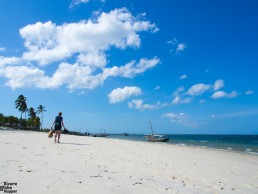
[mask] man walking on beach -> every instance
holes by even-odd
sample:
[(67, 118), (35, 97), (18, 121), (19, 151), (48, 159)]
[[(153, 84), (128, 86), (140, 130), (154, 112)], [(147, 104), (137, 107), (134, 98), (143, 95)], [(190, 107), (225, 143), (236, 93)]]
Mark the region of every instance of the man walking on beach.
[[(54, 124), (55, 138), (55, 142), (60, 143), (60, 138), (62, 126), (63, 126), (64, 130), (65, 128), (63, 120), (62, 113), (61, 111), (60, 113), (59, 111), (58, 116), (56, 116), (54, 121), (51, 127), (51, 130)], [(57, 137), (57, 142), (56, 140)]]

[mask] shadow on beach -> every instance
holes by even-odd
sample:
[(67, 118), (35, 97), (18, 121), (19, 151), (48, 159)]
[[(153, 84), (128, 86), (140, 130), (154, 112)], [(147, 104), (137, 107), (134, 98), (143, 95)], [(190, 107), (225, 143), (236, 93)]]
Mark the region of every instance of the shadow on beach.
[(89, 146), (91, 144), (87, 144), (73, 143), (66, 143), (60, 142), (60, 144), (67, 144), (74, 145), (85, 146)]

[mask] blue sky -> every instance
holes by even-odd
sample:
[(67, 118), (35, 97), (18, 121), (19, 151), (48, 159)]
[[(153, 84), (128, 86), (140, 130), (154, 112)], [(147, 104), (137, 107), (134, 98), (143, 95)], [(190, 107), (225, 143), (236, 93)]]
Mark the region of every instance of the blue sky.
[(168, 1), (126, 0), (51, 0), (16, 0), (12, 1), (2, 0), (0, 4), (0, 101), (1, 105), (0, 112), (6, 115), (21, 116), (14, 106), (14, 102), (20, 94), (27, 96), (27, 106), (37, 108), (41, 103), (47, 111), (44, 116), (43, 127), (49, 128), (58, 112), (62, 111), (66, 127), (71, 130), (80, 131), (99, 132), (101, 128), (110, 133), (150, 133), (148, 121), (152, 121), (154, 131), (158, 133), (185, 134), (258, 134), (258, 102), (257, 92), (258, 46), (258, 4), (257, 0), (237, 1), (233, 0), (201, 1), (186, 1), (172, 0)]

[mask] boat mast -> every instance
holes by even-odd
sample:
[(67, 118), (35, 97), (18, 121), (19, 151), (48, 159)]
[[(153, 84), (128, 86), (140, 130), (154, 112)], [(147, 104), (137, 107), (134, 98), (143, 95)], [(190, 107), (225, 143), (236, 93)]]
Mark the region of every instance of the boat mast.
[(154, 135), (152, 127), (151, 120), (150, 122), (149, 120), (152, 133), (152, 137)]

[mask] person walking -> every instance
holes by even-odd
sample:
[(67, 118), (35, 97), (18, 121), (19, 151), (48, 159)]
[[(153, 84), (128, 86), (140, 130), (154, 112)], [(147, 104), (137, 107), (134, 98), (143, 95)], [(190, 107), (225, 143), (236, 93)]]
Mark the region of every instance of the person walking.
[(54, 121), (51, 127), (52, 130), (54, 125), (55, 139), (55, 143), (58, 142), (56, 143), (60, 143), (60, 138), (62, 126), (63, 126), (64, 130), (65, 128), (63, 120), (62, 113), (63, 112), (59, 112), (58, 115), (59, 116), (56, 116)]

